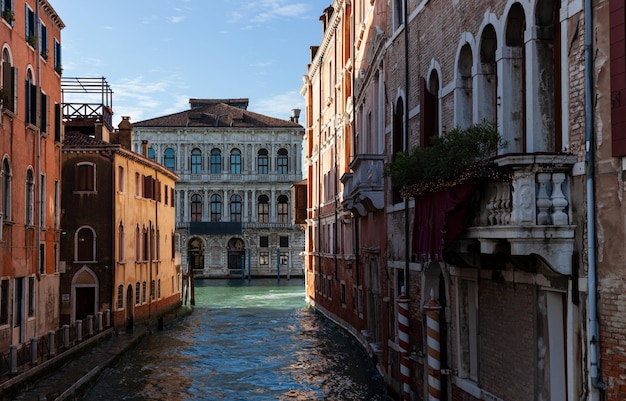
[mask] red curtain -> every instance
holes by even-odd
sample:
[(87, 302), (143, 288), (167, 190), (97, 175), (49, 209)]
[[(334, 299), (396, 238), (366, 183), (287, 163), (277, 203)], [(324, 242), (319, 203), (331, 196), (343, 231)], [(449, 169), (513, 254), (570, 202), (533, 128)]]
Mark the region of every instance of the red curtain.
[(466, 225), (469, 202), (477, 190), (477, 183), (473, 181), (468, 182), (437, 192), (418, 196), (415, 200), (415, 211), (413, 231), (412, 252), (416, 254), (419, 260), (442, 260), (442, 253), (444, 248), (452, 243), (463, 231)]

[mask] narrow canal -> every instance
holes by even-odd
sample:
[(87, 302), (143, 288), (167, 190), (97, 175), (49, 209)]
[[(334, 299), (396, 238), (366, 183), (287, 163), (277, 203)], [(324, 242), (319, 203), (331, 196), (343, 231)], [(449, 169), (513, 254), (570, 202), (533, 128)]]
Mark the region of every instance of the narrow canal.
[(305, 307), (303, 280), (253, 279), (250, 283), (239, 280), (196, 280), (196, 304), (193, 313), (180, 322), (146, 338), (132, 351), (125, 355), (115, 369), (109, 369), (84, 398), (86, 400), (260, 400), (338, 400), (387, 400), (385, 385), (366, 355), (353, 339), (321, 316)]

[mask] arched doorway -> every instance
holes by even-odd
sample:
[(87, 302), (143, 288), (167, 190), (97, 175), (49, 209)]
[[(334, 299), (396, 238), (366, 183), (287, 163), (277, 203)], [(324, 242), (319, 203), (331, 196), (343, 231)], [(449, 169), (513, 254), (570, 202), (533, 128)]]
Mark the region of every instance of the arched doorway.
[(85, 266), (72, 277), (72, 298), (73, 304), (72, 317), (71, 321), (82, 320), (89, 316), (95, 316), (97, 310), (98, 300), (98, 281), (97, 277), (93, 271)]
[(202, 240), (198, 237), (194, 237), (189, 240), (188, 245), (188, 264), (189, 268), (195, 271), (199, 270), (201, 273), (204, 269), (204, 244)]
[(241, 270), (243, 266), (243, 260), (245, 253), (245, 245), (242, 239), (236, 238), (231, 238), (228, 243), (228, 268), (231, 274), (240, 274)]

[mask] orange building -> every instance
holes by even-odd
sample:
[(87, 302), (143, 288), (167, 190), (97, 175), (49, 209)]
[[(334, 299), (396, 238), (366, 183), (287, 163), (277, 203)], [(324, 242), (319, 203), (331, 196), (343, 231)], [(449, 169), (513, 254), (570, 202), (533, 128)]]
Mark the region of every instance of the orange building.
[(64, 24), (47, 0), (7, 0), (2, 2), (0, 21), (0, 43), (2, 57), (0, 95), (0, 151), (1, 175), (0, 198), (0, 349), (5, 349), (12, 344), (22, 344), (32, 337), (38, 337), (58, 327), (60, 207), (60, 169), (62, 131), (60, 118), (61, 90), (61, 34)]

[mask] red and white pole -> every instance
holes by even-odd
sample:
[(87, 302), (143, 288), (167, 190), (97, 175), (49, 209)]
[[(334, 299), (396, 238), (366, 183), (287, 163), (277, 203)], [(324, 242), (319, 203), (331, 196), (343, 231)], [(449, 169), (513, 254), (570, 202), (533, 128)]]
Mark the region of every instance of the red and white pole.
[(403, 401), (410, 401), (410, 363), (408, 355), (409, 355), (409, 298), (402, 294), (398, 299), (398, 321), (399, 337), (400, 359), (400, 370), (403, 387)]
[(428, 377), (428, 401), (440, 401), (441, 397), (441, 379), (440, 342), (440, 329), (439, 318), (441, 306), (437, 300), (431, 295), (431, 299), (425, 304), (427, 327), (427, 355)]

